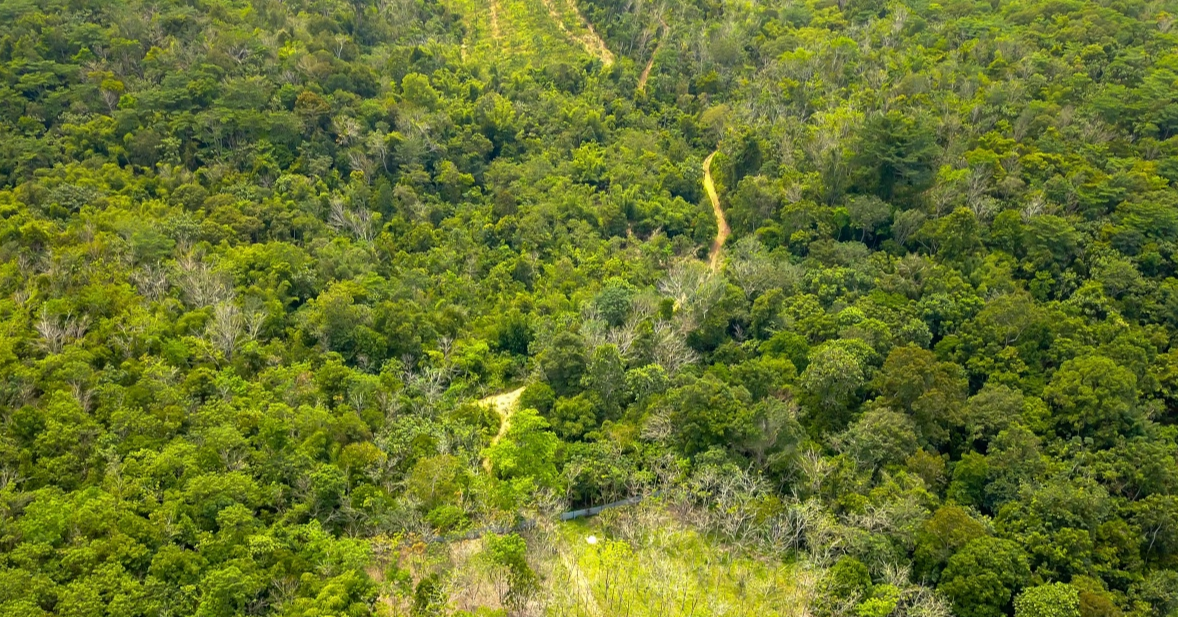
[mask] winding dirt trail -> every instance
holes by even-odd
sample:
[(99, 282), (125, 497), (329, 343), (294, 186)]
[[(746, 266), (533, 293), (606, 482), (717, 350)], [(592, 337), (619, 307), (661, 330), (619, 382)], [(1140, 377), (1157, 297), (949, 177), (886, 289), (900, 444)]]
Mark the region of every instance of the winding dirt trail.
[(657, 55), (661, 49), (669, 31), (669, 27), (665, 20), (660, 19), (661, 27), (661, 32), (656, 46), (652, 52), (650, 57), (639, 78), (637, 88), (637, 92), (643, 92), (654, 64)]
[(703, 184), (712, 206), (718, 229), (717, 235), (710, 249), (708, 263), (712, 271), (718, 271), (720, 263), (719, 259), (722, 248), (730, 233), (730, 228), (724, 215), (711, 173), (711, 164), (714, 157), (718, 152), (717, 150), (704, 159), (702, 167), (704, 172)]
[[(505, 434), (509, 426), (511, 416), (517, 408), (519, 399), (525, 388), (521, 387), (514, 390), (486, 397), (478, 401), (479, 405), (489, 407), (501, 416), (501, 424), (497, 434), (492, 440), (491, 445), (496, 444)], [(490, 460), (484, 457), (483, 466), (486, 471), (490, 471)]]

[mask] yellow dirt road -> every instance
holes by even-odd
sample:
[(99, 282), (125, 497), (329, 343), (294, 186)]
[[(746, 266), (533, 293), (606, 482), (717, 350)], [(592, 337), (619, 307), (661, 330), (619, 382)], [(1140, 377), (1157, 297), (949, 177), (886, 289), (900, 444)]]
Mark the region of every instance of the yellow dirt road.
[(712, 206), (718, 229), (717, 235), (710, 249), (708, 262), (711, 269), (717, 272), (720, 264), (719, 259), (722, 248), (730, 233), (730, 229), (723, 212), (711, 173), (711, 164), (714, 157), (718, 152), (717, 150), (704, 159), (702, 167), (704, 172), (703, 184)]

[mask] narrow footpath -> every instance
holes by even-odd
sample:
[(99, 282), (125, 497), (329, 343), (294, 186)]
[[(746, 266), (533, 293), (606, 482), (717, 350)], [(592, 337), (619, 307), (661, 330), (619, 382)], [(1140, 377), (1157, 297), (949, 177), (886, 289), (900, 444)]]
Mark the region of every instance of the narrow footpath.
[[(505, 434), (509, 426), (511, 416), (517, 408), (519, 399), (525, 388), (521, 387), (514, 390), (486, 397), (478, 401), (479, 405), (491, 408), (501, 417), (501, 423), (497, 434), (492, 440), (491, 446), (498, 443)], [(490, 459), (483, 459), (483, 468), (490, 473)]]
[(564, 35), (580, 44), (589, 54), (599, 58), (603, 65), (607, 67), (613, 64), (615, 60), (615, 56), (591, 25), (580, 12), (574, 0), (561, 0), (569, 14), (573, 15), (584, 32), (574, 32), (565, 24), (564, 17), (554, 2), (558, 0), (542, 0), (545, 7), (550, 16)]
[(651, 72), (655, 62), (655, 59), (668, 35), (669, 31), (669, 27), (665, 21), (660, 20), (661, 26), (661, 31), (655, 47), (645, 67), (640, 75), (637, 86), (637, 91), (642, 92), (644, 91)]
[(499, 4), (498, 0), (489, 0), (490, 14), (490, 24), (492, 36), (495, 41), (499, 41), (501, 38), (501, 33), (499, 23)]
[(718, 152), (717, 150), (704, 159), (702, 167), (704, 172), (703, 184), (712, 206), (718, 229), (717, 234), (709, 252), (708, 264), (712, 271), (718, 271), (720, 264), (720, 256), (722, 248), (730, 234), (730, 228), (724, 215), (711, 173), (711, 164), (714, 157)]

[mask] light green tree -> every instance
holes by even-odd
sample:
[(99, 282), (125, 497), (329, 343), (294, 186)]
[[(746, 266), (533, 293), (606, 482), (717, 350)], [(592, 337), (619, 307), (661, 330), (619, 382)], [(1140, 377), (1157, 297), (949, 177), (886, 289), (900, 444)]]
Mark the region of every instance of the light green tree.
[(495, 475), (503, 479), (531, 481), (540, 486), (555, 486), (557, 479), (557, 472), (555, 464), (555, 452), (560, 442), (558, 437), (549, 430), (549, 424), (535, 409), (521, 409), (512, 415), (506, 432), (498, 442), (488, 448), (485, 454)]
[(1021, 593), (1014, 601), (1015, 617), (1081, 617), (1080, 606), (1079, 590), (1067, 584), (1056, 582), (1028, 588)]

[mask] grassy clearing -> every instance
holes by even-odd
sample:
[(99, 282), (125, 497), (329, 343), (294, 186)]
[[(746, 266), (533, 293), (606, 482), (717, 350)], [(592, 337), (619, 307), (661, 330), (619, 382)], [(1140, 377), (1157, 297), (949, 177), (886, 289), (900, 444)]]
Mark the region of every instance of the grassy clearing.
[(708, 541), (696, 532), (673, 524), (628, 541), (615, 536), (607, 521), (594, 520), (588, 523), (572, 523), (559, 526), (559, 558), (549, 575), (551, 596), (547, 612), (551, 615), (595, 617), (603, 616), (656, 617), (701, 615), (762, 616), (791, 616), (805, 614), (810, 589), (809, 574), (796, 565), (768, 562), (737, 555)]
[[(753, 558), (720, 546), (654, 507), (641, 506), (610, 511), (608, 515), (585, 521), (545, 525), (526, 533), (529, 563), (540, 578), (540, 587), (523, 608), (517, 606), (514, 614), (545, 615), (556, 617), (679, 617), (700, 616), (799, 617), (807, 614), (817, 573), (803, 566)], [(401, 566), (413, 572), (414, 581), (433, 573), (445, 580), (447, 610), (500, 615), (504, 598), (508, 597), (506, 583), (481, 558), (484, 539), (431, 546), (427, 551), (403, 553)], [(388, 615), (408, 615), (411, 598), (386, 598), (382, 605)]]

